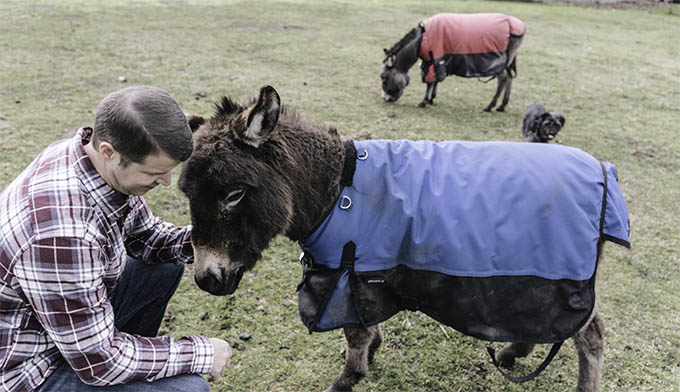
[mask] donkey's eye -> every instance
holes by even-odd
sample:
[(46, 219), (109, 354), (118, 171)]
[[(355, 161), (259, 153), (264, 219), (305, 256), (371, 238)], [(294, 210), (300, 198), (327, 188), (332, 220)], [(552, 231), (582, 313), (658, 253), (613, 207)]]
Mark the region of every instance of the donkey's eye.
[(224, 214), (229, 212), (233, 208), (242, 200), (246, 193), (245, 189), (239, 188), (229, 192), (226, 197), (219, 202), (220, 207), (220, 211)]
[(245, 189), (237, 189), (228, 193), (224, 200), (225, 204), (232, 207), (239, 203), (245, 195)]

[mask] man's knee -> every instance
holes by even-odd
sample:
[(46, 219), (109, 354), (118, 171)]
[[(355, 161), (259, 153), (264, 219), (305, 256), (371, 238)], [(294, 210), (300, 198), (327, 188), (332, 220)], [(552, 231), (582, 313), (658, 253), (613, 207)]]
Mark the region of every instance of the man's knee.
[(204, 378), (199, 375), (195, 374), (187, 374), (180, 376), (178, 376), (182, 378), (182, 381), (176, 385), (179, 387), (176, 392), (210, 392), (210, 385)]
[(166, 264), (159, 265), (162, 269), (161, 275), (163, 276), (159, 281), (164, 282), (167, 286), (163, 288), (163, 291), (168, 293), (167, 300), (173, 295), (179, 284), (184, 273), (185, 265), (181, 263), (175, 264), (170, 263)]
[(126, 267), (127, 277), (131, 278), (133, 277), (138, 278), (144, 276), (143, 281), (145, 282), (140, 290), (140, 294), (144, 291), (151, 290), (151, 294), (160, 294), (164, 299), (168, 300), (172, 295), (179, 284), (184, 273), (185, 264), (181, 263), (148, 264), (144, 263), (139, 260), (128, 257), (128, 261)]
[(166, 263), (162, 264), (146, 264), (149, 268), (151, 270), (158, 274), (160, 274), (167, 278), (178, 277), (182, 276), (185, 268), (185, 264), (181, 263)]

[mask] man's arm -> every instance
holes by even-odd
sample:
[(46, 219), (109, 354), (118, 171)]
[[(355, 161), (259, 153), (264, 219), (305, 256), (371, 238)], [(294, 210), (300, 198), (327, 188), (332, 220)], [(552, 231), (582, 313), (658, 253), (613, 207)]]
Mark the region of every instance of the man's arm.
[(125, 223), (127, 234), (125, 244), (129, 255), (148, 263), (159, 263), (176, 262), (189, 263), (193, 262), (193, 249), (190, 242), (191, 227), (178, 227), (164, 221), (154, 215), (142, 197), (131, 197), (129, 202), (132, 209)]
[(113, 310), (108, 298), (103, 278), (107, 271), (107, 258), (100, 246), (81, 239), (71, 238), (47, 238), (35, 242), (24, 251), (14, 267), (14, 272), (24, 296), (28, 301), (39, 321), (66, 360), (84, 382), (91, 385), (111, 385), (137, 380), (151, 380), (187, 373), (210, 373), (215, 355), (213, 345), (208, 339), (201, 336), (190, 336), (175, 340), (169, 337), (148, 338), (126, 334), (115, 329)]

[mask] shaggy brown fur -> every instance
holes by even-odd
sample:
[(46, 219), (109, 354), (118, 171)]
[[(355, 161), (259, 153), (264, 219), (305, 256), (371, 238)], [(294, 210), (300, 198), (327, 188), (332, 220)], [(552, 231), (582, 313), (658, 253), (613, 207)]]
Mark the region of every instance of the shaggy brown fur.
[[(345, 153), (343, 143), (335, 130), (306, 122), (281, 107), (280, 98), (271, 86), (262, 87), (258, 100), (247, 107), (224, 97), (209, 120), (192, 116), (190, 123), (195, 132), (195, 150), (191, 158), (184, 164), (180, 179), (180, 188), (189, 198), (193, 228), (192, 239), (194, 245), (196, 280), (199, 287), (216, 295), (230, 294), (235, 291), (244, 272), (254, 266), (273, 237), (280, 233), (295, 241), (308, 237), (329, 212), (341, 191), (340, 183)], [(327, 391), (348, 391), (366, 375), (368, 366), (383, 339), (379, 325), (366, 328), (349, 327), (344, 329), (348, 347), (345, 368), (333, 381)], [(602, 323), (595, 310), (591, 320), (574, 338), (579, 357), (579, 391), (598, 391), (603, 339)], [(514, 358), (527, 355), (534, 346), (513, 344), (498, 353), (497, 360), (506, 365), (512, 365)]]

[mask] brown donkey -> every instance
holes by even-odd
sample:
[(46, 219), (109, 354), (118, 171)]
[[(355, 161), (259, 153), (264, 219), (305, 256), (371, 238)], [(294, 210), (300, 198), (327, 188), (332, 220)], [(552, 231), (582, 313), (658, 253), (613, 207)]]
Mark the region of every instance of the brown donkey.
[(615, 167), (574, 148), (537, 143), (513, 143), (378, 141), (342, 141), (335, 129), (309, 123), (282, 109), (278, 93), (267, 85), (254, 103), (244, 106), (224, 97), (212, 118), (191, 117), (190, 123), (195, 132), (195, 151), (183, 167), (179, 182), (190, 203), (195, 264), (195, 280), (200, 288), (217, 296), (234, 293), (245, 271), (252, 269), (277, 233), (302, 244), (304, 277), (299, 286), (299, 312), (309, 331), (324, 331), (343, 327), (347, 342), (345, 369), (333, 381), (327, 391), (348, 391), (367, 374), (369, 364), (383, 339), (379, 324), (401, 310), (418, 310), (464, 333), (484, 340), (513, 342), (492, 357), (506, 368), (530, 353), (535, 343), (555, 343), (555, 348), (572, 336), (579, 356), (578, 391), (598, 391), (605, 330), (595, 304), (596, 266), (604, 240), (628, 246), (628, 214), (617, 182)]

